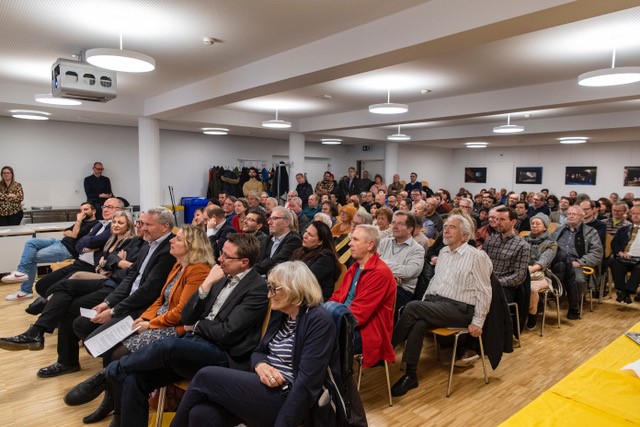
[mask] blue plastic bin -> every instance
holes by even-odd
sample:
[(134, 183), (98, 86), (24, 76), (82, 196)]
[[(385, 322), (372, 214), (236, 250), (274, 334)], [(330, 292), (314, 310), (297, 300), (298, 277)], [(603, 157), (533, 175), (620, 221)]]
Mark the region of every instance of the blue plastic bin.
[(182, 197), (181, 203), (184, 207), (184, 224), (191, 224), (195, 213), (195, 209), (204, 208), (207, 206), (208, 200), (207, 198), (193, 197)]

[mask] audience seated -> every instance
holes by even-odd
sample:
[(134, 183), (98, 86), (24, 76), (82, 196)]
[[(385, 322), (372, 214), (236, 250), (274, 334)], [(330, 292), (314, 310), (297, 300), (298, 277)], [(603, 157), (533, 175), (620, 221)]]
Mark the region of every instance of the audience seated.
[(380, 258), (376, 251), (379, 245), (379, 233), (373, 225), (358, 225), (353, 232), (349, 244), (351, 255), (356, 261), (348, 270), (339, 289), (334, 292), (329, 301), (344, 304), (354, 316), (358, 323), (354, 338), (354, 352), (363, 354), (363, 367), (370, 367), (382, 360), (391, 362), (395, 360), (395, 353), (391, 345), (391, 336), (393, 325), (393, 309), (396, 290), (395, 280), (390, 269)]
[(329, 228), (324, 222), (314, 221), (307, 228), (302, 239), (302, 246), (294, 251), (291, 260), (294, 261), (298, 260), (304, 262), (309, 268), (317, 280), (321, 288), (324, 302), (329, 299), (333, 293), (335, 283), (339, 276), (341, 271), (335, 248), (335, 244)]
[(484, 243), (483, 248), (491, 260), (493, 267), (493, 271), (503, 288), (506, 298), (508, 302), (514, 302), (516, 293), (516, 289), (521, 287), (527, 277), (527, 268), (530, 256), (530, 249), (528, 244), (516, 234), (514, 227), (516, 222), (516, 214), (514, 210), (504, 206), (500, 206), (495, 209), (495, 227), (496, 233), (487, 238)]
[(417, 218), (410, 212), (396, 212), (393, 217), (392, 227), (393, 237), (382, 239), (378, 248), (378, 254), (391, 270), (397, 284), (396, 301), (396, 310), (400, 310), (413, 298), (419, 274), (422, 272), (425, 256), (425, 251), (423, 247), (414, 240), (412, 236), (414, 231), (418, 226)]
[(207, 367), (200, 370), (191, 383), (179, 407), (172, 424), (177, 427), (235, 425), (242, 423), (252, 426), (259, 425), (271, 425), (294, 426), (303, 425), (307, 414), (317, 403), (318, 398), (322, 392), (328, 365), (332, 370), (332, 376), (339, 378), (335, 327), (328, 312), (321, 307), (322, 300), (318, 282), (302, 262), (288, 262), (277, 266), (269, 274), (269, 296), (273, 313), (265, 336), (251, 357), (251, 371), (246, 372), (220, 367)]
[(29, 240), (25, 243), (20, 261), (17, 268), (8, 275), (2, 278), (2, 282), (22, 282), (19, 290), (6, 296), (5, 300), (19, 300), (33, 298), (33, 284), (37, 275), (37, 264), (48, 262), (55, 263), (80, 256), (75, 249), (77, 240), (87, 235), (97, 223), (96, 214), (96, 208), (89, 201), (80, 205), (80, 210), (73, 225), (67, 228), (63, 233), (64, 237), (60, 240), (56, 239), (46, 239), (34, 238)]
[(534, 216), (538, 213), (543, 213), (548, 216), (550, 213), (549, 207), (546, 204), (546, 197), (543, 193), (539, 192), (532, 195), (530, 205), (528, 209), (528, 213), (527, 214), (530, 218)]
[(269, 235), (261, 249), (260, 258), (255, 267), (256, 271), (260, 274), (266, 275), (275, 265), (290, 260), (294, 250), (301, 246), (301, 240), (298, 234), (291, 231), (291, 225), (293, 220), (291, 211), (283, 207), (277, 207), (273, 209), (268, 221), (269, 229)]
[(626, 203), (622, 201), (614, 202), (611, 209), (611, 215), (606, 221), (606, 225), (607, 233), (614, 236), (619, 228), (628, 226), (632, 223), (625, 219), (629, 209)]
[(333, 226), (331, 230), (333, 237), (339, 238), (349, 233), (351, 229), (351, 221), (352, 221), (357, 209), (353, 205), (349, 204), (349, 205), (342, 206), (339, 210), (339, 216), (340, 222)]
[[(98, 262), (97, 274), (88, 271), (89, 277), (82, 278), (71, 275), (65, 280), (60, 280), (49, 288), (49, 298), (38, 301), (40, 307), (34, 313), (43, 312), (24, 334), (0, 339), (0, 348), (11, 350), (42, 350), (44, 346), (44, 333), (51, 333), (58, 327), (58, 358), (57, 362), (37, 372), (38, 376), (46, 378), (80, 370), (78, 358), (78, 339), (73, 334), (72, 323), (79, 313), (80, 309), (90, 307), (100, 302), (117, 287), (123, 279), (123, 274), (127, 271), (139, 250), (139, 239), (134, 239), (134, 226), (132, 217), (128, 212), (118, 211), (113, 216), (109, 213), (111, 236), (104, 246), (104, 254)], [(130, 257), (124, 259), (121, 251), (125, 251)], [(105, 206), (111, 202), (107, 201)]]
[(562, 282), (568, 298), (569, 307), (567, 318), (571, 320), (580, 319), (579, 306), (581, 294), (586, 290), (586, 279), (582, 269), (585, 266), (595, 268), (600, 265), (603, 255), (603, 248), (597, 233), (593, 228), (583, 224), (584, 212), (580, 206), (575, 205), (568, 208), (566, 223), (556, 228), (551, 237), (554, 240), (558, 242), (558, 250), (554, 260), (552, 270)]
[(301, 236), (303, 235), (310, 221), (303, 213), (302, 205), (302, 201), (299, 197), (295, 197), (290, 200), (289, 204), (289, 208), (292, 212), (295, 217), (296, 217), (298, 225), (295, 231)]
[[(111, 348), (101, 355), (104, 367), (128, 354), (142, 350), (149, 345), (167, 338), (184, 335), (185, 331), (181, 321), (181, 313), (185, 304), (209, 274), (211, 266), (215, 264), (211, 247), (205, 233), (200, 229), (190, 225), (184, 225), (170, 241), (170, 254), (177, 260), (168, 276), (159, 297), (133, 322), (132, 328), (138, 328), (137, 333)], [(81, 405), (94, 399), (104, 390), (105, 394), (102, 402), (96, 411), (83, 419), (85, 423), (97, 422), (105, 418), (114, 408), (112, 393), (106, 386), (103, 371), (80, 383), (67, 393), (64, 400), (67, 405)]]
[[(262, 323), (267, 310), (267, 289), (266, 282), (253, 267), (258, 259), (260, 249), (255, 236), (236, 233), (229, 236), (219, 259), (221, 265), (213, 267), (207, 277), (185, 305), (182, 311), (182, 322), (186, 332), (184, 336), (167, 338), (113, 362), (106, 369), (105, 376), (115, 398), (114, 423), (119, 426), (146, 426), (148, 422), (148, 395), (153, 390), (181, 379), (191, 379), (199, 369), (208, 366), (221, 366), (245, 370), (249, 369), (249, 358), (260, 339)], [(322, 298), (318, 288), (318, 299)]]
[(376, 212), (375, 219), (375, 225), (380, 233), (380, 238), (382, 239), (392, 237), (392, 229), (390, 225), (392, 221), (393, 215), (392, 211), (389, 208), (383, 207)]
[(264, 215), (258, 209), (250, 210), (246, 213), (241, 232), (247, 234), (253, 234), (258, 239), (261, 248), (264, 246), (267, 239), (267, 236), (263, 230), (266, 225)]
[(48, 289), (59, 281), (69, 277), (72, 274), (79, 271), (93, 272), (97, 263), (102, 255), (101, 249), (109, 239), (111, 235), (111, 220), (114, 214), (123, 209), (123, 204), (118, 198), (109, 198), (102, 207), (103, 213), (103, 220), (95, 225), (88, 234), (76, 241), (75, 251), (79, 254), (72, 264), (47, 274), (36, 283), (35, 288), (39, 295), (45, 297), (49, 296)]
[(524, 231), (530, 231), (531, 227), (530, 226), (530, 218), (528, 215), (528, 209), (529, 207), (527, 202), (517, 202), (514, 210), (515, 210), (517, 218), (515, 227), (514, 227), (517, 233), (520, 233)]
[[(438, 327), (468, 327), (472, 337), (481, 336), (483, 325), (491, 303), (491, 281), (492, 263), (486, 254), (466, 243), (472, 235), (472, 225), (463, 215), (449, 215), (444, 226), (443, 239), (447, 246), (440, 251), (434, 275), (422, 300), (409, 302), (402, 313), (393, 332), (392, 343), (394, 347), (404, 342), (405, 346), (403, 360), (406, 364), (406, 373), (392, 386), (392, 396), (401, 396), (418, 386), (417, 367), (423, 345), (423, 338), (430, 329)], [(469, 363), (478, 358), (477, 354), (463, 354), (464, 363)]]
[[(611, 243), (611, 251), (613, 255), (610, 264), (612, 275), (617, 293), (617, 302), (632, 303), (631, 297), (637, 292), (638, 285), (640, 282), (640, 242), (638, 230), (640, 226), (640, 207), (634, 206), (631, 210), (631, 214), (632, 224), (625, 226), (619, 227)], [(627, 273), (630, 273), (628, 280)]]
[(536, 325), (539, 299), (539, 292), (544, 289), (548, 288), (550, 284), (544, 274), (544, 270), (550, 268), (557, 251), (557, 242), (551, 239), (547, 231), (550, 222), (549, 217), (540, 213), (531, 218), (531, 233), (523, 238), (526, 243), (530, 245), (529, 271), (531, 279), (531, 292), (527, 322), (526, 327), (531, 330), (535, 329)]
[(221, 208), (213, 205), (206, 208), (207, 217), (209, 218), (207, 224), (207, 231), (206, 233), (209, 239), (213, 252), (215, 258), (219, 257), (220, 252), (226, 241), (228, 234), (237, 232), (234, 226), (226, 220), (224, 210)]
[(567, 216), (566, 216), (568, 208), (573, 204), (572, 199), (567, 196), (562, 196), (559, 201), (558, 208), (557, 210), (550, 213), (549, 217), (551, 222), (562, 224), (564, 224), (566, 221)]

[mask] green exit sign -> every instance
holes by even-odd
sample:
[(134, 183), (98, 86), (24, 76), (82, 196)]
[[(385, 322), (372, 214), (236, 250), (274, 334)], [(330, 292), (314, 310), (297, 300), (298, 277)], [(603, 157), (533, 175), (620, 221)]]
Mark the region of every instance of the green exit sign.
[(363, 145), (362, 147), (362, 151), (371, 151), (371, 145)]

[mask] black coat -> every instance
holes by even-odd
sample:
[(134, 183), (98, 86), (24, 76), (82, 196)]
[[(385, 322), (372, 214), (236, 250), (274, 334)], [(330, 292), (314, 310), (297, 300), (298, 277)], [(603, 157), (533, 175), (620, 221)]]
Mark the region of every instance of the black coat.
[(182, 324), (187, 325), (196, 325), (194, 332), (198, 335), (216, 344), (227, 353), (229, 360), (229, 367), (237, 369), (248, 369), (249, 356), (260, 340), (262, 323), (265, 317), (268, 307), (266, 282), (253, 268), (235, 287), (222, 306), (213, 321), (206, 319), (215, 301), (228, 280), (227, 278), (213, 285), (208, 295), (202, 300), (199, 295), (197, 290), (185, 305), (182, 312)]
[(266, 274), (277, 264), (290, 260), (293, 254), (294, 250), (301, 246), (301, 238), (294, 232), (289, 232), (276, 249), (274, 254), (270, 257), (271, 249), (273, 245), (272, 235), (269, 235), (261, 251), (261, 259), (255, 266), (256, 270), (261, 274)]

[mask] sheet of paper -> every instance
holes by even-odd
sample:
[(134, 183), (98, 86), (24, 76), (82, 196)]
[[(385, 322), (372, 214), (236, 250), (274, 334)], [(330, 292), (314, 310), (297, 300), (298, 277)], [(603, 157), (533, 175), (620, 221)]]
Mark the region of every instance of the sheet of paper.
[(639, 376), (640, 378), (640, 360), (635, 361), (623, 367), (622, 370), (631, 370), (635, 372), (637, 376)]
[(80, 308), (80, 315), (83, 317), (90, 319), (96, 316), (97, 314), (98, 313), (94, 310), (85, 308)]
[(137, 331), (139, 328), (131, 329), (134, 319), (130, 316), (127, 317), (84, 342), (85, 346), (94, 357), (98, 357), (99, 356)]

